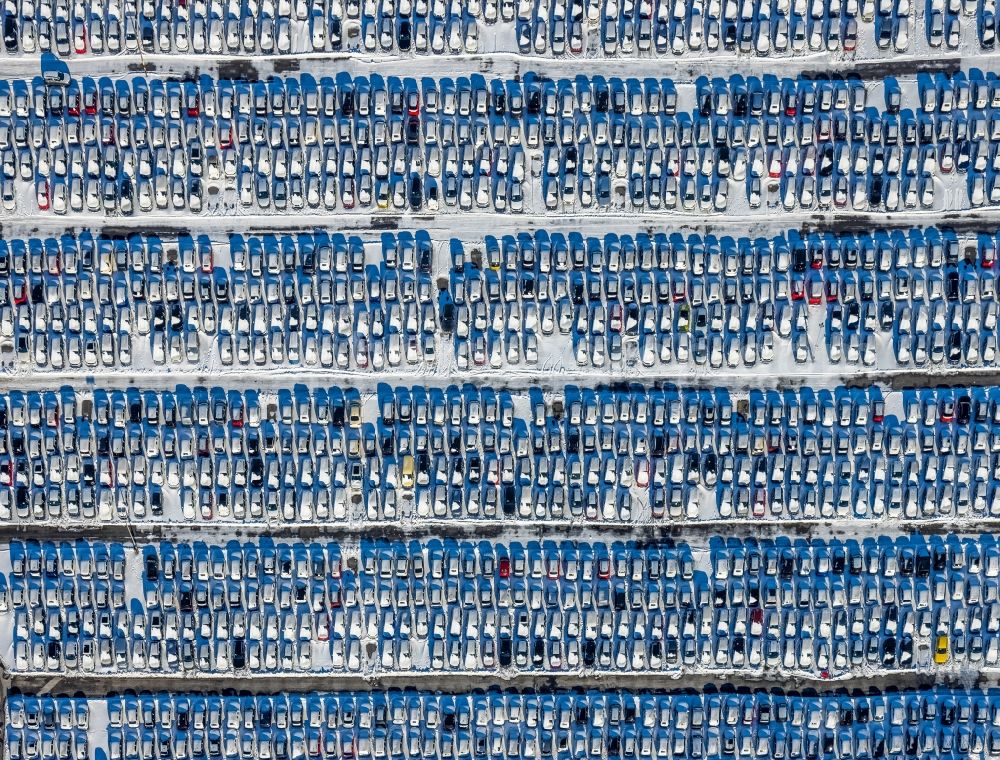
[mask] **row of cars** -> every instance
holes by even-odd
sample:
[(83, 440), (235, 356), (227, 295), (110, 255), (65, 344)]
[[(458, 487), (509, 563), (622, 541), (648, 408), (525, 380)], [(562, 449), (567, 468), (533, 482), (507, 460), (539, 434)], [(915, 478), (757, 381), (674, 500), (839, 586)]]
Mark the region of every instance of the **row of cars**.
[(993, 386), (883, 393), (878, 388), (755, 392), (733, 398), (724, 390), (567, 389), (559, 394), (454, 387), (382, 387), (364, 399), (355, 389), (297, 387), (277, 394), (180, 387), (170, 392), (109, 391), (11, 392), (0, 398), (0, 520), (17, 523), (131, 521), (221, 523), (396, 521), (409, 519), (645, 523), (661, 521), (847, 519), (880, 520), (976, 519), (997, 517), (1000, 476), (1000, 396)]
[(364, 78), (275, 78), (270, 83), (203, 79), (183, 82), (94, 79), (71, 82), (68, 88), (22, 80), (0, 81), (0, 115), (11, 119), (0, 127), (0, 195), (7, 210), (115, 215), (166, 211), (269, 213), (323, 209), (441, 212), (483, 210), (506, 212), (602, 209), (613, 206), (655, 211), (736, 212), (760, 207), (881, 209), (940, 208), (946, 192), (971, 207), (1000, 203), (996, 78), (974, 71), (944, 80), (867, 83), (884, 95), (885, 107), (867, 104), (866, 82), (734, 78), (677, 87), (671, 80), (581, 78), (556, 82), (527, 75), (523, 81), (481, 78), (432, 80)]
[(99, 541), (10, 543), (0, 584), (8, 672), (292, 673), (507, 672), (792, 674), (818, 680), (889, 671), (934, 673), (941, 669), (995, 667), (1000, 657), (1000, 555), (994, 535), (966, 538), (950, 536), (838, 541), (713, 539), (705, 549), (683, 543), (491, 542), (424, 541), (339, 543), (169, 543), (133, 547)]
[(569, 366), (592, 370), (633, 367), (669, 371), (767, 366), (967, 367), (997, 364), (997, 236), (970, 235), (933, 227), (868, 234), (785, 234), (767, 238), (667, 234), (585, 236), (541, 231), (474, 240), (434, 239), (425, 232), (361, 236), (322, 232), (287, 235), (230, 235), (227, 241), (189, 237), (79, 235), (0, 242), (0, 347), (16, 366), (42, 371), (161, 366), (294, 367), (386, 372), (451, 367), (464, 371), (539, 366)]
[(10, 760), (155, 757), (182, 759), (349, 756), (360, 760), (438, 756), (460, 758), (616, 758), (765, 756), (830, 760), (841, 757), (934, 757), (943, 760), (987, 756), (1000, 751), (1000, 735), (996, 726), (1000, 697), (992, 690), (937, 689), (812, 696), (765, 692), (676, 694), (645, 691), (481, 691), (459, 694), (418, 691), (324, 692), (270, 696), (139, 693), (97, 698), (11, 695), (6, 702), (6, 737)]
[(492, 21), (497, 21), (498, 0), (475, 1), (472, 6), (450, 0), (423, 0), (403, 6), (393, 1), (323, 0), (315, 3), (295, 2), (268, 2), (258, 6), (222, 2), (218, 0), (181, 5), (151, 0), (123, 7), (84, 0), (6, 0), (0, 12), (3, 31), (1, 53), (10, 56), (51, 53), (63, 57), (77, 56), (154, 54), (195, 55), (284, 55), (339, 51), (411, 54), (458, 54), (479, 52), (479, 26), (489, 22), (482, 11), (492, 9)]
[[(486, 237), (486, 263), (467, 263), (451, 275), (451, 296), (457, 308), (456, 353), (460, 369), (488, 363), (493, 367), (536, 363), (538, 340), (553, 345), (552, 335), (561, 336), (566, 363), (586, 367), (687, 365), (740, 368), (786, 362), (894, 366), (994, 363), (996, 308), (992, 303), (997, 288), (986, 237), (972, 258), (967, 251), (973, 240), (930, 229), (907, 236), (811, 236), (752, 241), (607, 236), (603, 239), (555, 235)], [(503, 339), (515, 333), (523, 338), (527, 350), (518, 353), (517, 344)]]
[(387, 0), (266, 3), (260, 8), (214, 0), (191, 5), (175, 5), (147, 0), (125, 8), (83, 0), (5, 0), (2, 10), (3, 43), (0, 52), (12, 56), (50, 52), (62, 57), (123, 54), (278, 55), (341, 51), (399, 55), (517, 52), (523, 55), (562, 57), (649, 57), (729, 53), (734, 56), (794, 56), (825, 52), (863, 59), (940, 48), (954, 50), (974, 39), (984, 50), (994, 47), (996, 34), (995, 3), (966, 0), (936, 0), (925, 5), (904, 0), (821, 0), (760, 4), (730, 0), (670, 2), (662, 0), (621, 3), (614, 0), (476, 0), (471, 3), (437, 0), (410, 2)]

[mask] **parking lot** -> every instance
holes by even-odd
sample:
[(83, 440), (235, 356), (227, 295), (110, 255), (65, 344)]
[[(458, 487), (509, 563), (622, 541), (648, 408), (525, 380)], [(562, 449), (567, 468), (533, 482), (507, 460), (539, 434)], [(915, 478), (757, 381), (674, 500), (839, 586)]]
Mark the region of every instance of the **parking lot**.
[(279, 76), (267, 82), (236, 82), (203, 76), (185, 81), (90, 76), (55, 89), (39, 78), (0, 81), (0, 113), (11, 121), (0, 134), (3, 206), (7, 212), (94, 218), (177, 212), (202, 215), (391, 212), (425, 213), (590, 214), (621, 210), (658, 215), (673, 212), (713, 216), (773, 213), (777, 211), (934, 212), (991, 207), (1000, 202), (992, 111), (1000, 101), (996, 76), (972, 69), (955, 73), (866, 80), (730, 76), (681, 82), (654, 78), (583, 77), (555, 79), (530, 74), (511, 80), (481, 77), (437, 78)]
[(858, 234), (785, 233), (768, 238), (671, 233), (589, 236), (543, 231), (486, 237), (480, 240), (444, 239), (423, 231), (363, 235), (317, 233), (211, 236), (83, 235), (0, 241), (0, 269), (9, 277), (0, 290), (0, 353), (14, 369), (41, 374), (154, 367), (207, 373), (252, 367), (267, 371), (324, 370), (385, 376), (445, 372), (572, 370), (603, 379), (610, 370), (630, 379), (693, 378), (717, 370), (748, 371), (759, 365), (773, 371), (842, 376), (853, 368), (876, 373), (925, 368), (988, 368), (996, 365), (997, 237), (931, 227)]
[[(345, 692), (273, 697), (229, 696), (180, 698), (164, 693), (103, 699), (11, 699), (11, 749), (27, 755), (61, 751), (84, 754), (98, 749), (112, 759), (161, 752), (177, 755), (283, 753), (300, 756), (343, 752), (379, 756), (400, 756), (407, 751), (481, 757), (508, 757), (512, 755), (648, 757), (656, 755), (707, 756), (778, 752), (820, 756), (861, 752), (892, 756), (961, 757), (995, 751), (997, 739), (990, 720), (996, 708), (996, 694), (980, 690), (840, 697), (727, 694), (671, 696), (647, 692), (588, 692), (530, 695), (497, 692), (475, 694)], [(99, 739), (87, 730), (98, 720), (109, 728)]]
[(170, 392), (121, 391), (14, 393), (0, 397), (0, 487), (0, 524), (12, 526), (167, 525), (313, 526), (334, 529), (360, 524), (382, 527), (449, 522), (519, 526), (537, 523), (671, 526), (704, 523), (870, 522), (875, 523), (958, 521), (974, 525), (1000, 518), (997, 505), (999, 404), (996, 389), (979, 387), (884, 392), (879, 388), (751, 392), (733, 397), (726, 391), (616, 390), (567, 386), (561, 394), (519, 393), (473, 386), (438, 388), (380, 386), (374, 395), (340, 388), (310, 390), (298, 385), (276, 394), (181, 386)]
[(457, 674), (514, 671), (655, 672), (791, 675), (819, 680), (858, 676), (866, 667), (927, 673), (971, 666), (994, 672), (1000, 652), (995, 634), (1000, 627), (995, 579), (1000, 571), (1000, 555), (992, 538), (945, 537), (837, 542), (712, 540), (709, 546), (612, 544), (551, 541), (501, 544), (445, 541), (343, 544), (230, 543), (224, 548), (199, 542), (131, 548), (117, 543), (12, 543), (3, 568), (5, 628), (13, 633), (13, 673), (230, 672), (385, 673), (423, 671)]
[(471, 758), (991, 758), (1000, 755), (1000, 379), (997, 352), (1000, 222), (1000, 90), (993, 0), (775, 0), (388, 0), (115, 2), (111, 0), (0, 0), (0, 756), (11, 760)]
[(115, 217), (168, 211), (211, 215), (378, 211), (410, 212), (589, 213), (621, 209), (653, 214), (676, 212), (735, 216), (757, 210), (930, 211), (979, 208), (1000, 203), (992, 111), (1000, 101), (995, 75), (972, 71), (866, 81), (729, 77), (678, 83), (670, 79), (599, 77), (554, 80), (529, 74), (522, 80), (472, 78), (286, 77), (251, 83), (202, 78), (186, 82), (86, 77), (64, 89), (49, 87), (41, 79), (0, 81), (0, 114), (12, 119), (0, 133), (3, 166), (2, 201), (7, 212)]

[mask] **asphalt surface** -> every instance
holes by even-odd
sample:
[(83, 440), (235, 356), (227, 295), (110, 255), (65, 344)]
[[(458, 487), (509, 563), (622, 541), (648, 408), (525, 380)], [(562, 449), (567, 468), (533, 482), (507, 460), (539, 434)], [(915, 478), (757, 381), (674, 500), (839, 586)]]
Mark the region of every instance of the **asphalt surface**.
[(533, 541), (571, 539), (575, 541), (600, 542), (633, 541), (641, 545), (675, 541), (703, 545), (712, 537), (774, 539), (780, 537), (829, 540), (856, 537), (960, 534), (971, 536), (1000, 532), (1000, 519), (887, 521), (857, 520), (738, 520), (734, 519), (679, 522), (671, 525), (653, 524), (626, 524), (560, 521), (489, 521), (427, 519), (404, 522), (380, 522), (283, 524), (187, 523), (120, 523), (94, 526), (92, 521), (57, 525), (0, 525), (0, 540), (72, 541), (83, 536), (89, 539), (140, 545), (159, 541), (203, 541), (223, 534), (227, 540), (253, 541), (265, 536), (285, 541), (370, 540), (390, 541), (439, 539), (505, 541)]

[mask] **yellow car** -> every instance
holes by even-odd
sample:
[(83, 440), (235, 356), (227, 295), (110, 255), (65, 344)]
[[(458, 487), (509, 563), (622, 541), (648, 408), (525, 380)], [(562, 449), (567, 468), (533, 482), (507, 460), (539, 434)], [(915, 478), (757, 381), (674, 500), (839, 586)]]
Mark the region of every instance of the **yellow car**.
[(412, 455), (407, 455), (403, 457), (402, 466), (401, 478), (402, 482), (402, 487), (407, 490), (412, 490), (414, 485), (414, 459)]
[(362, 420), (361, 417), (361, 405), (357, 402), (351, 402), (349, 406), (348, 416), (349, 422), (349, 426), (352, 428), (360, 428)]
[(947, 635), (939, 635), (936, 639), (936, 643), (934, 655), (934, 659), (935, 663), (941, 665), (947, 663), (949, 658), (949, 643)]

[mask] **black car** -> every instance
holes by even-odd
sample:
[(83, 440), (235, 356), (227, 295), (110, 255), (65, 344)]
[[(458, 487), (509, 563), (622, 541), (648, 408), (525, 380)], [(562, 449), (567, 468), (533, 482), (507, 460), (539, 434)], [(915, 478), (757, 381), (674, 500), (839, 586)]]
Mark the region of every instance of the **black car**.
[(499, 641), (498, 654), (499, 664), (503, 667), (510, 667), (512, 660), (512, 640), (507, 636), (501, 636)]
[(869, 191), (869, 206), (877, 206), (881, 204), (883, 191), (883, 179), (880, 177), (873, 177)]
[(421, 208), (423, 201), (423, 186), (422, 181), (419, 175), (415, 175), (411, 178), (409, 190), (409, 200), (412, 210), (418, 210)]
[(406, 126), (406, 141), (408, 145), (418, 145), (420, 137), (420, 121), (419, 117), (411, 117), (407, 119)]
[(957, 272), (952, 271), (947, 273), (946, 286), (946, 293), (948, 301), (955, 301), (959, 300), (960, 294), (960, 283), (959, 276)]
[(4, 20), (4, 41), (8, 52), (16, 52), (18, 47), (18, 28), (16, 19), (13, 15), (7, 14)]
[(971, 417), (971, 410), (972, 408), (970, 396), (963, 395), (958, 400), (956, 408), (956, 421), (958, 424), (965, 425), (969, 424)]

